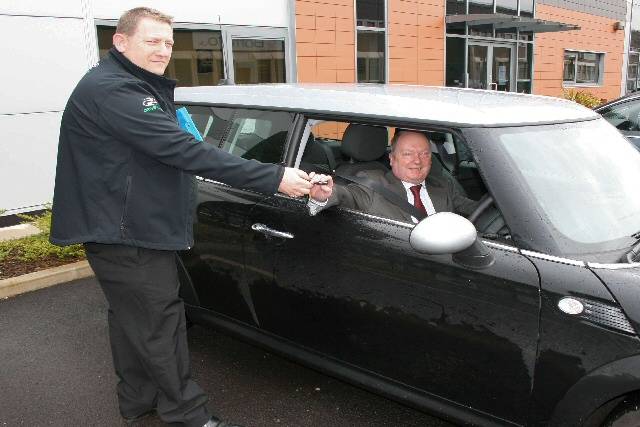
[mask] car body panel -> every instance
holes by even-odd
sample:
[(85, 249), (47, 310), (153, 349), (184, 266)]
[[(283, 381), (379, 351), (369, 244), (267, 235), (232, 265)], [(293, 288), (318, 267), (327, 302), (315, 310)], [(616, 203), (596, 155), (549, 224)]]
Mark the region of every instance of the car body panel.
[[(525, 188), (519, 187), (510, 163), (490, 139), (492, 127), (556, 124), (605, 123), (596, 113), (567, 101), (543, 97), (488, 93), (484, 91), (381, 85), (263, 85), (238, 87), (180, 88), (175, 92), (178, 103), (300, 113), (289, 128), (283, 164), (293, 167), (300, 160), (306, 117), (390, 126), (410, 123), (436, 131), (445, 128), (464, 139), (474, 157), (465, 162), (463, 178), (471, 183), (481, 178), (477, 191), (488, 191), (512, 232), (506, 236), (480, 236), (495, 262), (476, 270), (456, 263), (451, 255), (423, 255), (411, 247), (408, 239), (414, 225), (342, 208), (332, 208), (310, 217), (305, 199), (240, 190), (209, 180), (200, 180), (194, 248), (179, 255), (186, 271), (183, 291), (190, 319), (215, 326), (335, 376), (455, 422), (477, 425), (581, 425), (596, 409), (629, 392), (640, 391), (640, 349), (636, 331), (640, 324), (639, 270), (618, 262), (619, 254), (573, 259), (554, 243), (553, 230)], [(596, 318), (572, 316), (558, 310), (558, 301), (566, 296), (614, 309), (631, 326), (625, 331)]]
[[(418, 253), (408, 244), (411, 225), (385, 220), (345, 209), (333, 210), (309, 219), (305, 203), (292, 204), (276, 196), (257, 205), (251, 213), (252, 221), (275, 225), (293, 235), (294, 239), (271, 239), (259, 247), (261, 252), (274, 254), (274, 280), (254, 282), (252, 288), (261, 328), (331, 357), (469, 407), (519, 423), (525, 422), (533, 379), (537, 343), (539, 292), (538, 274), (530, 261), (515, 251), (495, 250), (495, 264), (481, 272), (462, 267), (451, 261), (451, 255), (431, 256)], [(488, 368), (499, 359), (500, 372)]]
[[(558, 303), (561, 298), (569, 296), (578, 298), (584, 301), (600, 302), (615, 307), (619, 305), (597, 276), (585, 266), (564, 263), (560, 260), (549, 260), (534, 256), (529, 256), (541, 275), (542, 302), (541, 309), (540, 342), (533, 397), (534, 407), (532, 413), (536, 414), (535, 425), (545, 425), (551, 422), (561, 425), (578, 425), (576, 419), (571, 420), (577, 424), (566, 423), (571, 416), (563, 412), (556, 412), (555, 420), (552, 416), (558, 402), (562, 401), (573, 386), (585, 376), (600, 367), (637, 354), (640, 350), (638, 337), (607, 328), (601, 324), (564, 313), (558, 307)], [(599, 404), (590, 406), (591, 410), (610, 399), (598, 389), (593, 389), (588, 397), (585, 391), (581, 393), (581, 398), (588, 398)], [(575, 415), (584, 418), (590, 413), (581, 413)]]

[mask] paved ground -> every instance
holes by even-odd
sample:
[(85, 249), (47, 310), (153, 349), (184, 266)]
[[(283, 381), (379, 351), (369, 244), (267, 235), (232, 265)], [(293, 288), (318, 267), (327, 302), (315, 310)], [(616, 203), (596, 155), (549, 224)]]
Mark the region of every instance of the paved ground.
[[(121, 426), (114, 393), (115, 379), (113, 375), (106, 328), (106, 304), (94, 278), (69, 283), (8, 299), (0, 302), (0, 426)], [(189, 331), (193, 376), (210, 395), (210, 406), (225, 418), (242, 423), (248, 427), (277, 426), (303, 427), (308, 426), (402, 426), (449, 427), (449, 424), (321, 374), (226, 336), (196, 326)], [(155, 417), (137, 425), (144, 427), (163, 426)]]
[(0, 228), (0, 241), (15, 239), (30, 236), (42, 232), (36, 227), (31, 224), (25, 223), (21, 224), (5, 227)]

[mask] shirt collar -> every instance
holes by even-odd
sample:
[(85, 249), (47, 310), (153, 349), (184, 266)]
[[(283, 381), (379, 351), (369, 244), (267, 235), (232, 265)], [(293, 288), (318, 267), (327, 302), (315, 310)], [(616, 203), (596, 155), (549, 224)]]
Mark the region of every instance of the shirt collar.
[[(401, 181), (406, 190), (409, 191), (411, 187), (412, 187), (419, 184), (408, 183), (410, 182)], [(420, 185), (422, 185), (422, 187), (425, 187), (425, 181), (422, 181)]]

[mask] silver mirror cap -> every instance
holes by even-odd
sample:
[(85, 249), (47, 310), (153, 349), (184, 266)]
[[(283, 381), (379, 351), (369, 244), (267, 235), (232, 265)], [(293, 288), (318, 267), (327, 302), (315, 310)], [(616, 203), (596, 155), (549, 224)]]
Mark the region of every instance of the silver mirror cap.
[(475, 241), (477, 237), (477, 232), (474, 226), (470, 221), (463, 217), (454, 213), (448, 212), (439, 212), (424, 219), (415, 226), (410, 235), (410, 244), (416, 251), (433, 255), (442, 254), (450, 254), (462, 251), (470, 247)]

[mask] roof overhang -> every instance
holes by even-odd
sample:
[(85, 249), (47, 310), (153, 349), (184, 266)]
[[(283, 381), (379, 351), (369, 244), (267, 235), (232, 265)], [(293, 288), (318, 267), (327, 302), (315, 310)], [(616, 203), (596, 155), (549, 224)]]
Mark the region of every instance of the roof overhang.
[(581, 29), (578, 25), (562, 23), (563, 22), (548, 21), (540, 19), (528, 17), (516, 16), (496, 13), (494, 14), (476, 14), (450, 15), (446, 17), (446, 23), (467, 23), (470, 25), (494, 25), (496, 29), (513, 28), (517, 28), (521, 31), (529, 31), (538, 33), (543, 32), (552, 32), (577, 30)]

